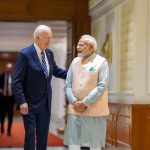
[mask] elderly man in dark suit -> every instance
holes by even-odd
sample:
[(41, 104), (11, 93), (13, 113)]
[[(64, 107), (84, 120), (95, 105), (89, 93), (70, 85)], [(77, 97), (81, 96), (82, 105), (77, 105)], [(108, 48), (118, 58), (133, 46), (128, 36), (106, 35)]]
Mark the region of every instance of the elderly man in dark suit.
[(8, 120), (7, 135), (10, 136), (11, 134), (11, 130), (13, 119), (13, 109), (15, 101), (14, 98), (12, 90), (12, 74), (13, 64), (10, 62), (8, 62), (5, 66), (5, 71), (1, 74), (0, 75), (0, 113), (1, 129), (1, 134), (4, 134), (5, 129), (4, 128), (4, 124), (6, 116), (7, 114)]
[(23, 117), (25, 132), (25, 139), (24, 150), (35, 150), (35, 146), (37, 150), (46, 150), (47, 140), (48, 133), (51, 113), (51, 98), (52, 94), (51, 83), (52, 75), (59, 78), (65, 79), (67, 72), (56, 65), (52, 51), (48, 49), (50, 43), (52, 39), (52, 33), (51, 28), (45, 25), (39, 25), (35, 30), (33, 36), (34, 40), (33, 44), (21, 50), (18, 54), (13, 77), (13, 89), (16, 100), (17, 105), (20, 109), (20, 111)]

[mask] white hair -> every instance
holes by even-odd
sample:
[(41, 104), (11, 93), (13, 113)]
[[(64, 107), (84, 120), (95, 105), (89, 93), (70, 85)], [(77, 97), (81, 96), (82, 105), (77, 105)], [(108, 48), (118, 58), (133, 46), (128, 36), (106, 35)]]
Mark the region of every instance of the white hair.
[(93, 46), (95, 52), (97, 48), (97, 43), (95, 38), (89, 35), (82, 35), (81, 37), (81, 41), (82, 40), (89, 44)]
[(50, 27), (46, 25), (39, 25), (39, 27), (38, 25), (34, 31), (33, 36), (34, 40), (35, 40), (37, 36), (41, 34), (43, 32), (52, 32)]

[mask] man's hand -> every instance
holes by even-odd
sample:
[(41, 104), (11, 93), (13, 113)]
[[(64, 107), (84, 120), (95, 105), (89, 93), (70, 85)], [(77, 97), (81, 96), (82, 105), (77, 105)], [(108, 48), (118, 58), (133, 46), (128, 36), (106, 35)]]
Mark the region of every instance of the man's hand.
[(26, 115), (28, 114), (28, 104), (26, 103), (20, 105), (20, 110), (21, 114)]
[(74, 104), (74, 109), (78, 112), (83, 112), (86, 108), (86, 107), (82, 101), (76, 101)]

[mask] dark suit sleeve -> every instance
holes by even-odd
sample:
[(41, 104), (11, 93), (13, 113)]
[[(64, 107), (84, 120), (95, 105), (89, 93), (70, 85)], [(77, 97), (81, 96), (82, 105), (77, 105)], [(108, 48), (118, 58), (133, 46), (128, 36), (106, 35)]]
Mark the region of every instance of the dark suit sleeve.
[(13, 87), (13, 91), (16, 101), (17, 105), (22, 105), (20, 104), (26, 103), (25, 93), (24, 92), (24, 88), (23, 88), (26, 71), (27, 63), (27, 59), (25, 55), (21, 53), (20, 52), (17, 56), (17, 58), (15, 68), (13, 75), (13, 81), (12, 85)]
[(51, 51), (52, 56), (51, 54), (52, 58), (53, 66), (52, 65), (53, 69), (53, 74), (54, 76), (59, 78), (66, 79), (67, 73), (67, 71), (60, 68), (56, 65), (56, 62), (55, 62), (53, 53)]

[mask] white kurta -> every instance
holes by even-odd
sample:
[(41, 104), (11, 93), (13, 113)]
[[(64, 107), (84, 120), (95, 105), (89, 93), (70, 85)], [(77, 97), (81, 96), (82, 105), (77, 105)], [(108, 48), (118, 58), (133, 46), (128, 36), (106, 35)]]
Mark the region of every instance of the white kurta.
[[(77, 145), (86, 146), (94, 148), (98, 148), (103, 147), (105, 146), (106, 130), (106, 122), (107, 124), (106, 116), (85, 116), (73, 114), (69, 114), (68, 116), (67, 123), (65, 131), (64, 142), (67, 145)], [(108, 83), (108, 77), (109, 71), (107, 61), (105, 60), (102, 64), (98, 76), (99, 79), (97, 85), (86, 97), (83, 101), (85, 105), (88, 105), (93, 103), (103, 95), (103, 93), (107, 87)], [(73, 65), (71, 65), (69, 69), (66, 81), (66, 85), (65, 88), (67, 96), (69, 103), (74, 103), (77, 99), (73, 91), (72, 86), (73, 88), (72, 82), (73, 84), (73, 68), (72, 70)], [(91, 65), (91, 64), (97, 55), (95, 54), (94, 54), (88, 58), (89, 62), (90, 63), (86, 64), (88, 68), (88, 64)], [(93, 71), (94, 67), (92, 69), (88, 71)]]

